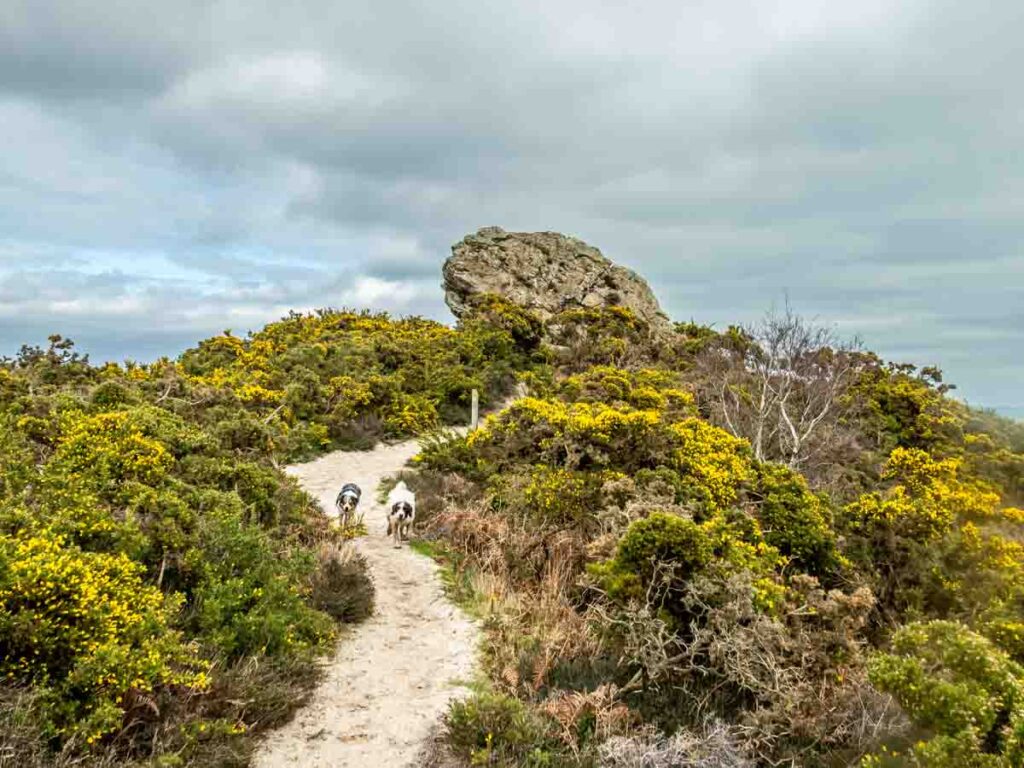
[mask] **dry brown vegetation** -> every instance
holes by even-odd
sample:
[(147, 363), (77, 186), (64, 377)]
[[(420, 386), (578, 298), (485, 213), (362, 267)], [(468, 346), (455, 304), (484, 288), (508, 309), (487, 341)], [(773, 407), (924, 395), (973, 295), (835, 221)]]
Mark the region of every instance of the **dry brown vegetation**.
[[(591, 766), (968, 765), (1010, 767), (1024, 748), (1023, 657), (1008, 624), (1020, 620), (1021, 570), (999, 555), (1022, 554), (1017, 472), (1024, 441), (1006, 425), (999, 437), (981, 438), (968, 411), (949, 399), (937, 371), (885, 365), (789, 313), (768, 318), (759, 331), (718, 333), (681, 325), (676, 341), (656, 343), (629, 314), (594, 311), (594, 317), (556, 317), (551, 376), (529, 374), (531, 393), (468, 438), (428, 441), (413, 482), (435, 510), (423, 528), (450, 569), (453, 590), (479, 613), (486, 631), (486, 688), (449, 714), (449, 744), (471, 765)], [(953, 662), (956, 647), (970, 647), (987, 666), (980, 680)], [(930, 653), (953, 665), (941, 682), (929, 677)], [(973, 707), (969, 726), (952, 714)], [(918, 685), (930, 691), (926, 702), (914, 697)], [(973, 450), (987, 439), (984, 459)]]

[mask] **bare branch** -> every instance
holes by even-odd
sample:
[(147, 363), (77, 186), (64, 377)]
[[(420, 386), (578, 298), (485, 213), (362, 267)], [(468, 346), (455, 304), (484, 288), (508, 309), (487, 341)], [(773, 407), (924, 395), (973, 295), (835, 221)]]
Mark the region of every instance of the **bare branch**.
[(858, 342), (842, 343), (830, 329), (809, 322), (796, 315), (788, 303), (779, 311), (771, 311), (758, 323), (743, 329), (749, 344), (738, 349), (726, 345), (706, 350), (698, 363), (704, 375), (715, 413), (723, 427), (733, 434), (749, 439), (756, 459), (780, 461), (793, 466), (800, 466), (829, 450), (829, 441), (842, 434), (841, 421), (845, 413), (844, 396), (856, 378)]

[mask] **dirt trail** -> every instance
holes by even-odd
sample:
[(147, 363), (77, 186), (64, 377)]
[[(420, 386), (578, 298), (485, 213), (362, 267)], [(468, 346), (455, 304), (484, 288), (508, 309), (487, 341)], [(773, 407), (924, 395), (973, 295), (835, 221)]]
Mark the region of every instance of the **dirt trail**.
[(415, 440), (362, 452), (336, 452), (288, 469), (306, 491), (320, 499), (323, 508), (333, 514), (335, 495), (343, 482), (357, 482), (363, 492), (360, 508), (370, 533), (354, 544), (367, 560), (376, 585), (376, 613), (341, 639), (326, 674), (310, 703), (299, 711), (291, 722), (267, 736), (253, 763), (258, 768), (297, 766), (305, 768), (398, 768), (415, 764), (448, 702), (466, 691), (461, 684), (472, 676), (478, 635), (475, 626), (444, 597), (435, 563), (405, 547), (396, 550), (385, 534), (386, 522), (383, 507), (374, 499), (380, 479), (399, 470), (419, 450)]

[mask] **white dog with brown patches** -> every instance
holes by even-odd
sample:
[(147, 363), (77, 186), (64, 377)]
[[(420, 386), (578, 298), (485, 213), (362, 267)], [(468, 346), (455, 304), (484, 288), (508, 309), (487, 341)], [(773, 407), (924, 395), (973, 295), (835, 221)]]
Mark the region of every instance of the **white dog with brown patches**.
[(407, 538), (411, 532), (415, 514), (416, 504), (415, 495), (406, 485), (404, 481), (400, 481), (389, 493), (387, 499), (387, 515), (388, 527), (387, 534), (394, 537), (394, 546), (397, 548), (401, 546), (401, 541)]

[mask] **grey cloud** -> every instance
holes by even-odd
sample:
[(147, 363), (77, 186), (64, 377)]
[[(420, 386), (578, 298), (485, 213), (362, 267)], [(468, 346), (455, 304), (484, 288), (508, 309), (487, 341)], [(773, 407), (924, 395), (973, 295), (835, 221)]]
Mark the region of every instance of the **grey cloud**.
[[(3, 316), (2, 345), (59, 321), (80, 325), (97, 348), (115, 349), (100, 329), (123, 339), (125, 355), (175, 350), (168, 323), (197, 332), (272, 318), (279, 309), (354, 301), (390, 302), (389, 308), (443, 317), (438, 268), (452, 242), (481, 225), (570, 231), (647, 276), (672, 315), (723, 325), (752, 319), (787, 292), (799, 309), (863, 337), (883, 354), (943, 365), (973, 399), (1012, 407), (1024, 369), (1019, 331), (1024, 241), (1018, 206), (1024, 192), (1020, 121), (1024, 100), (1014, 82), (1024, 60), (1018, 40), (1024, 9), (1010, 0), (975, 7), (941, 0), (823, 4), (776, 0), (751, 13), (746, 2), (598, 6), (578, 0), (514, 4), (448, 0), (428, 6), (403, 0), (337, 4), (314, 0), (265, 8), (233, 0), (152, 3), (16, 0), (0, 9), (0, 114), (13, 141), (0, 152), (0, 292), (24, 311)], [(62, 296), (84, 291), (115, 297), (132, 322), (89, 312)]]

